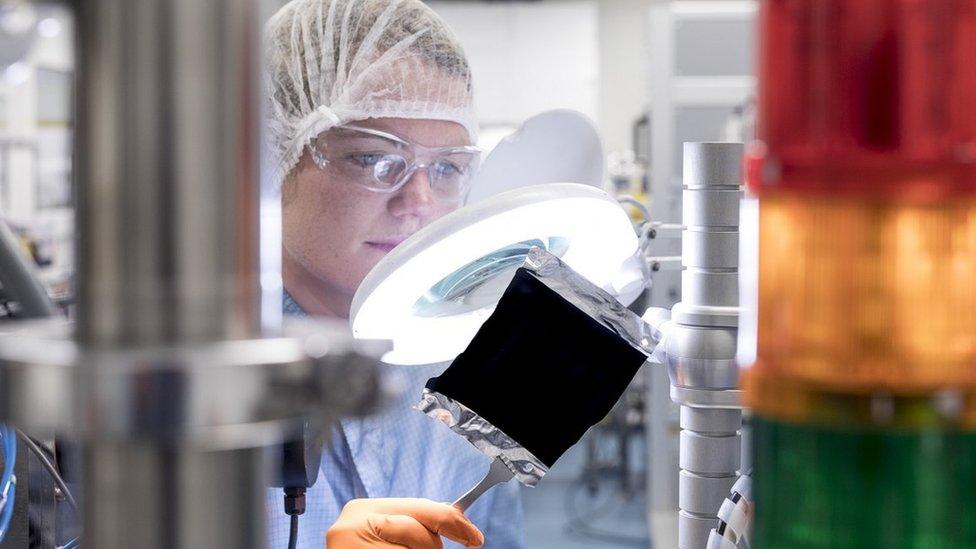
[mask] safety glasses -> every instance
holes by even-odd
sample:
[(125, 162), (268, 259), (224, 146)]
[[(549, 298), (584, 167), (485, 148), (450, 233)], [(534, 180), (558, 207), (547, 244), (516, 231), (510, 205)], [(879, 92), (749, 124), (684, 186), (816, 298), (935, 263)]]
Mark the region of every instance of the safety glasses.
[(463, 200), (468, 190), (471, 179), (479, 167), (482, 154), (479, 148), (471, 146), (430, 148), (409, 142), (395, 135), (377, 130), (352, 126), (339, 126), (322, 133), (310, 145), (311, 158), (322, 171), (334, 170), (339, 174), (372, 191), (383, 193), (393, 193), (403, 187), (418, 170), (425, 168), (432, 193), (437, 199), (446, 202), (459, 202)]

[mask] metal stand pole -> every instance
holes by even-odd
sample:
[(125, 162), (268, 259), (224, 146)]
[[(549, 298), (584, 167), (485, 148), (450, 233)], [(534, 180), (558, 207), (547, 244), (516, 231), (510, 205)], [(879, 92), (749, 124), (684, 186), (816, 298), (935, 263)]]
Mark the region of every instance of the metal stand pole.
[(738, 143), (686, 143), (684, 147), (683, 233), (682, 250), (682, 301), (672, 308), (673, 331), (667, 347), (672, 399), (680, 405), (679, 494), (678, 543), (679, 549), (700, 549), (705, 548), (710, 530), (716, 526), (716, 513), (738, 475), (741, 451), (740, 431), (742, 422), (739, 406), (738, 371), (735, 360), (738, 319), (738, 238), (742, 145)]

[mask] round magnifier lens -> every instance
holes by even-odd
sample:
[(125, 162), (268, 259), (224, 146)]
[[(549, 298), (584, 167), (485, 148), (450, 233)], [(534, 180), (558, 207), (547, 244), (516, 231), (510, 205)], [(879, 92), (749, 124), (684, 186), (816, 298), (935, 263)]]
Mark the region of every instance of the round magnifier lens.
[(429, 289), (414, 303), (413, 312), (417, 317), (435, 317), (459, 314), (479, 309), (495, 303), (513, 278), (516, 270), (522, 266), (531, 248), (538, 247), (548, 251), (558, 257), (563, 257), (569, 249), (569, 240), (561, 237), (550, 237), (546, 239), (535, 239), (519, 242), (494, 251), (461, 267), (439, 281)]

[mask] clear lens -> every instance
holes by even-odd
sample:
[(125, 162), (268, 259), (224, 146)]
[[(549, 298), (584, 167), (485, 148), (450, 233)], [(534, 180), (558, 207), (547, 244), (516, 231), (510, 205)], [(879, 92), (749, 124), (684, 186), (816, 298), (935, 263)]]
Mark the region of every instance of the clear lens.
[(477, 152), (464, 151), (444, 154), (433, 161), (428, 168), (428, 174), (432, 190), (439, 198), (449, 200), (459, 200), (467, 190), (467, 186), (473, 174), (477, 169), (479, 157)]
[[(408, 163), (402, 156), (396, 155), (384, 155), (373, 167), (373, 185), (377, 186), (383, 189), (392, 189), (398, 184), (400, 179), (404, 174), (408, 167)], [(372, 185), (367, 184), (368, 187)]]

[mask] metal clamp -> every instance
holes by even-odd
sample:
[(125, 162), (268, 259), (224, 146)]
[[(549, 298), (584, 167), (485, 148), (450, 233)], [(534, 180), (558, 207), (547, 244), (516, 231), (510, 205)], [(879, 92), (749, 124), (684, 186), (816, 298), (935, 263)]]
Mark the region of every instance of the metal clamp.
[(167, 440), (213, 449), (256, 447), (280, 440), (308, 417), (323, 425), (344, 414), (362, 413), (382, 398), (377, 360), (388, 347), (384, 342), (359, 342), (337, 329), (330, 331), (320, 324), (303, 336), (215, 342), (170, 347), (89, 349), (67, 338), (69, 329), (63, 321), (29, 322), (0, 336), (0, 412), (3, 418), (30, 430), (51, 431), (72, 430), (94, 439)]

